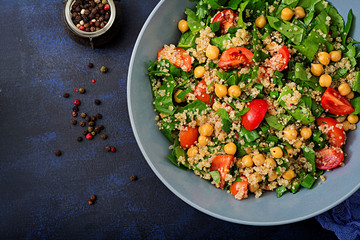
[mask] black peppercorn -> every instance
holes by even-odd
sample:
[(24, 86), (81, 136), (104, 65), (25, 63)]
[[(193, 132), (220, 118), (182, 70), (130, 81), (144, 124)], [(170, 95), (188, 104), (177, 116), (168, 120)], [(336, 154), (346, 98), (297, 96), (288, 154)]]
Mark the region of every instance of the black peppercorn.
[(104, 130), (105, 129), (103, 125), (100, 125), (98, 126), (100, 130)]
[(72, 125), (76, 125), (77, 124), (77, 120), (72, 119), (71, 122)]
[(64, 98), (68, 98), (70, 96), (69, 93), (64, 93), (63, 96)]
[(71, 109), (75, 112), (77, 112), (79, 110), (78, 106), (75, 106)]
[(136, 175), (132, 175), (130, 178), (131, 181), (136, 181), (137, 180), (137, 176)]
[(85, 136), (88, 134), (88, 130), (87, 132), (86, 130), (81, 133)]
[(110, 146), (106, 146), (105, 149), (106, 152), (110, 152), (111, 151), (111, 147)]
[(94, 126), (95, 124), (95, 122), (91, 121), (87, 124), (90, 126)]
[(82, 121), (78, 124), (82, 127), (83, 127), (87, 124), (83, 121)]
[(96, 117), (95, 116), (91, 116), (91, 121), (95, 122), (96, 121)]
[(84, 139), (81, 137), (77, 137), (77, 141), (80, 142)]
[(97, 114), (96, 115), (96, 116), (98, 119), (102, 119), (103, 116), (99, 113)]
[(90, 68), (93, 68), (94, 67), (93, 63), (90, 62), (86, 65)]
[(91, 120), (90, 116), (86, 116), (85, 119), (87, 122), (90, 122)]
[(102, 102), (98, 99), (95, 99), (94, 102), (96, 105), (100, 105), (101, 103)]
[(102, 134), (101, 137), (101, 139), (105, 140), (106, 139), (109, 137), (105, 134)]
[(61, 154), (62, 154), (60, 150), (55, 150), (54, 152), (55, 156), (61, 156)]

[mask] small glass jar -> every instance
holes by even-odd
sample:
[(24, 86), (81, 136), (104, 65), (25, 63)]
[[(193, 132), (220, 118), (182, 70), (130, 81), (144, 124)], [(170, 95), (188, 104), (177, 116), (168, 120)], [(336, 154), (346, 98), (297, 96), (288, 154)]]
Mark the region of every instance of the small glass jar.
[(73, 23), (71, 13), (72, 5), (77, 1), (73, 0), (66, 0), (64, 6), (62, 17), (63, 25), (65, 30), (69, 37), (78, 43), (83, 45), (90, 46), (94, 49), (96, 47), (102, 46), (110, 41), (116, 36), (120, 29), (121, 21), (121, 11), (119, 2), (115, 0), (107, 0), (107, 2), (110, 6), (110, 17), (106, 25), (102, 29), (92, 32), (88, 32), (81, 30)]

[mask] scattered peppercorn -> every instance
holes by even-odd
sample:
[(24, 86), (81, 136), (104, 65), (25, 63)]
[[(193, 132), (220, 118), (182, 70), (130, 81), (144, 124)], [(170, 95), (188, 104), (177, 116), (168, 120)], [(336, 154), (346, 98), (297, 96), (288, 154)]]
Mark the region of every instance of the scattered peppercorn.
[(71, 123), (72, 125), (76, 125), (77, 123), (77, 121), (73, 119), (72, 118)]
[(96, 116), (98, 119), (102, 119), (103, 116), (99, 113), (97, 114), (96, 115)]
[(87, 91), (83, 88), (79, 88), (79, 93), (81, 94), (83, 94)]
[(75, 88), (74, 91), (77, 92), (78, 92), (78, 88)]
[(75, 101), (74, 99), (74, 104), (75, 106), (79, 106), (81, 103), (77, 98)]
[(94, 79), (92, 79), (92, 83), (96, 83), (96, 80)]
[(105, 134), (102, 134), (101, 137), (101, 139), (105, 140), (106, 139), (109, 137)]
[(106, 146), (105, 149), (106, 152), (110, 152), (111, 151), (111, 147), (110, 146)]
[(90, 198), (93, 202), (94, 201), (96, 200), (96, 195), (91, 195)]
[(82, 127), (83, 127), (87, 124), (83, 121), (82, 121), (78, 124)]
[(81, 137), (77, 137), (77, 141), (80, 142), (84, 139)]
[(114, 147), (112, 147), (110, 148), (111, 152), (116, 152), (116, 148)]
[(80, 117), (81, 116), (83, 118), (84, 118), (88, 115), (85, 113), (81, 113)]
[(98, 126), (100, 130), (104, 130), (105, 129), (103, 125), (100, 125)]
[(73, 111), (75, 112), (72, 112), (72, 116), (75, 117), (79, 116), (78, 115), (77, 112)]
[(87, 122), (90, 122), (91, 120), (90, 116), (86, 116), (85, 119)]
[(87, 133), (86, 137), (88, 140), (92, 140), (93, 139), (93, 135), (91, 133)]
[(85, 132), (84, 130), (82, 134), (85, 136), (88, 134), (88, 131), (85, 130)]
[(95, 122), (91, 121), (87, 124), (90, 126), (94, 126), (95, 124)]
[(71, 109), (76, 112), (79, 110), (78, 106), (75, 106)]
[(95, 127), (94, 132), (98, 134), (98, 132), (99, 134), (101, 130), (97, 127)]
[(101, 72), (104, 73), (108, 72), (108, 68), (104, 66), (103, 65), (100, 69)]
[(70, 96), (69, 93), (64, 93), (63, 96), (64, 98), (68, 98)]
[(136, 181), (137, 180), (137, 176), (136, 175), (132, 175), (130, 178), (131, 181)]
[(95, 122), (97, 120), (95, 116), (91, 116), (91, 121)]
[(55, 150), (54, 152), (55, 156), (61, 156), (61, 154), (62, 154), (60, 150)]
[(93, 127), (88, 127), (88, 132), (91, 132), (95, 129)]
[(96, 105), (100, 105), (101, 103), (102, 102), (98, 99), (95, 99), (94, 102)]
[(86, 65), (90, 68), (93, 68), (94, 66), (94, 64), (90, 62)]
[(91, 205), (93, 205), (93, 201), (92, 200), (88, 200), (88, 204)]
[(92, 130), (91, 135), (95, 136), (97, 134), (93, 131)]

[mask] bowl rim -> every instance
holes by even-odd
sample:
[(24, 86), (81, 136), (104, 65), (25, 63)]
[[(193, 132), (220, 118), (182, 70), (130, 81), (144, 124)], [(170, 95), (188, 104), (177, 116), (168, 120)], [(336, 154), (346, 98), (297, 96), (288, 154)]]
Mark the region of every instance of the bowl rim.
[(127, 102), (129, 117), (131, 125), (135, 138), (140, 150), (148, 164), (152, 170), (165, 186), (178, 197), (192, 207), (206, 214), (219, 219), (233, 223), (255, 226), (272, 226), (288, 224), (297, 222), (311, 218), (321, 214), (329, 210), (338, 205), (344, 201), (357, 191), (360, 187), (360, 182), (349, 192), (336, 201), (329, 205), (310, 214), (300, 217), (284, 220), (279, 221), (265, 222), (247, 221), (228, 217), (220, 215), (216, 213), (210, 211), (198, 205), (187, 198), (181, 194), (167, 182), (157, 170), (151, 161), (144, 148), (141, 143), (138, 131), (137, 130), (135, 124), (131, 102), (131, 81), (135, 58), (138, 50), (138, 47), (146, 29), (151, 21), (158, 10), (166, 0), (161, 0), (155, 7), (150, 14), (146, 20), (140, 31), (136, 41), (134, 45), (129, 64), (129, 68), (127, 78)]

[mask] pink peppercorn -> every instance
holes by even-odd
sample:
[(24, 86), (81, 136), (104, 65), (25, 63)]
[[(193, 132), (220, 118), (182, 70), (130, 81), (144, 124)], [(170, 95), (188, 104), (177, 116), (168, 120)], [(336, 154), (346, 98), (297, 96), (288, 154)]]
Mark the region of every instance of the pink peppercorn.
[(80, 102), (77, 98), (75, 101), (74, 99), (74, 104), (75, 106), (79, 106), (80, 104)]
[(94, 79), (92, 79), (92, 83), (95, 83), (97, 81)]
[(78, 88), (75, 88), (74, 91), (77, 92), (78, 92)]
[(72, 112), (72, 116), (75, 117), (79, 116), (78, 115), (77, 112), (73, 111), (75, 112)]
[(88, 140), (92, 140), (93, 139), (93, 135), (90, 133), (89, 132), (86, 136), (86, 137)]
[(81, 25), (80, 27), (79, 25), (79, 29), (83, 31), (85, 30), (85, 27)]
[(110, 10), (110, 5), (109, 4), (105, 4), (104, 7), (105, 12), (106, 11)]
[(110, 150), (112, 152), (116, 152), (116, 148), (115, 147), (111, 147)]

